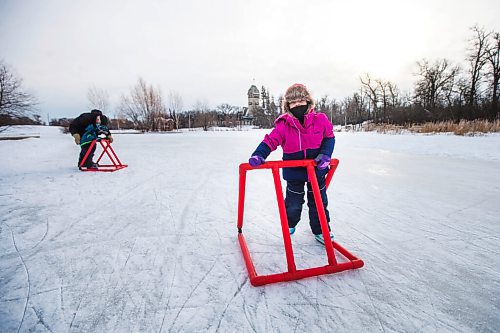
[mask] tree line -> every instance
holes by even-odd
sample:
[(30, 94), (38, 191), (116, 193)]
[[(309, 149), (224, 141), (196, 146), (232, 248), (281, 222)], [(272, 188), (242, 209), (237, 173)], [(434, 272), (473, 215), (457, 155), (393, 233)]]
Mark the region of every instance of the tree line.
[(489, 120), (499, 119), (500, 115), (499, 97), (500, 63), (500, 33), (494, 31), (488, 32), (483, 28), (476, 26), (469, 29), (471, 33), (467, 46), (467, 51), (465, 57), (465, 66), (461, 66), (446, 59), (437, 59), (433, 60), (423, 59), (416, 62), (416, 80), (412, 91), (402, 92), (395, 83), (366, 74), (360, 77), (360, 89), (342, 100), (330, 99), (327, 95), (317, 100), (317, 110), (328, 115), (334, 124), (357, 124), (368, 121), (401, 125), (440, 121), (453, 121), (482, 119)]
[[(110, 122), (113, 128), (132, 128), (144, 131), (160, 131), (185, 128), (202, 128), (206, 130), (211, 127), (237, 127), (242, 125), (247, 114), (245, 108), (223, 103), (211, 109), (205, 101), (199, 100), (189, 109), (184, 109), (184, 104), (181, 95), (174, 91), (170, 91), (165, 101), (161, 90), (147, 83), (140, 77), (128, 94), (122, 96), (115, 113), (117, 117)], [(267, 128), (273, 126), (274, 121), (279, 114), (278, 107), (273, 98), (266, 87), (262, 86), (261, 91), (261, 105), (252, 108), (253, 125)], [(95, 87), (90, 87), (87, 95), (91, 107), (100, 109), (106, 114), (109, 110), (109, 97), (106, 91)], [(128, 119), (129, 123), (120, 125), (120, 119)]]
[[(491, 120), (500, 118), (499, 94), (500, 66), (500, 33), (495, 31), (487, 31), (483, 28), (475, 26), (470, 29), (470, 37), (466, 43), (465, 65), (454, 64), (446, 59), (423, 59), (416, 62), (415, 82), (412, 90), (404, 92), (399, 89), (396, 83), (380, 78), (374, 78), (368, 73), (361, 76), (359, 89), (350, 96), (337, 100), (326, 95), (316, 100), (316, 110), (325, 113), (334, 124), (358, 124), (368, 121), (401, 125), (450, 120), (456, 122), (463, 120), (485, 119)], [(87, 94), (90, 108), (97, 108), (108, 114), (114, 113), (110, 126), (117, 128), (133, 128), (145, 131), (153, 131), (195, 127), (207, 129), (212, 126), (222, 126), (235, 127), (243, 123), (245, 116), (244, 108), (225, 103), (211, 109), (205, 101), (198, 101), (189, 109), (185, 109), (181, 94), (171, 90), (165, 99), (160, 89), (139, 78), (137, 82), (126, 95), (122, 95), (115, 110), (110, 109), (109, 94), (103, 89), (89, 87)], [(36, 114), (37, 101), (32, 94), (23, 89), (21, 79), (0, 60), (0, 125), (19, 123), (41, 123), (40, 116)], [(277, 102), (266, 87), (262, 86), (260, 104), (252, 109), (253, 124), (269, 129), (280, 112), (282, 99), (280, 95)], [(51, 119), (50, 124), (61, 125), (68, 123), (71, 119)]]

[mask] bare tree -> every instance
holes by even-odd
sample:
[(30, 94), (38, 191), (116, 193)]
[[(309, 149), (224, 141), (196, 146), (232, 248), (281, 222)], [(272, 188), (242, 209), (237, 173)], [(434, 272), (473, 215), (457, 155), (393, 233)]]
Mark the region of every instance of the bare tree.
[(470, 78), (468, 96), (468, 105), (473, 106), (477, 104), (479, 87), (482, 78), (481, 75), (482, 70), (487, 61), (487, 45), (489, 34), (485, 32), (483, 28), (477, 27), (477, 25), (471, 28), (473, 36), (469, 41), (471, 44), (468, 49), (467, 60), (470, 66), (469, 71)]
[(490, 84), (492, 96), (492, 104), (495, 109), (498, 104), (499, 98), (500, 66), (500, 33), (494, 32), (491, 36), (491, 40), (488, 46), (486, 56), (489, 69), (488, 75), (491, 79), (491, 84)]
[(325, 94), (320, 98), (316, 101), (315, 109), (318, 112), (324, 113), (329, 118), (332, 123), (333, 121), (333, 117), (331, 104), (329, 96)]
[(101, 110), (103, 113), (107, 113), (109, 110), (109, 95), (107, 91), (103, 89), (97, 88), (97, 87), (93, 85), (88, 89), (87, 93), (87, 97), (89, 101), (89, 104), (90, 108), (97, 109)]
[(388, 81), (386, 83), (389, 94), (391, 107), (394, 107), (392, 108), (399, 106), (401, 98), (400, 96), (401, 94), (399, 89), (396, 84), (395, 84)]
[(195, 112), (195, 117), (194, 121), (195, 127), (203, 127), (203, 128), (206, 132), (211, 125), (214, 119), (214, 116), (210, 111), (206, 102), (204, 101), (198, 100), (195, 104), (193, 108), (196, 113)]
[(0, 61), (0, 116), (3, 116), (11, 118), (18, 118), (33, 115), (36, 109), (37, 101), (33, 95), (25, 91), (22, 85), (22, 79), (17, 76), (7, 65)]
[(170, 115), (174, 121), (175, 123), (175, 128), (179, 130), (180, 118), (180, 113), (182, 112), (183, 106), (183, 100), (180, 94), (174, 91), (170, 91), (169, 93), (168, 102), (168, 107)]
[(325, 94), (325, 95), (320, 98), (316, 101), (316, 108), (315, 106), (316, 111), (321, 112), (326, 114), (329, 110), (330, 101), (329, 96)]
[(216, 108), (217, 111), (225, 115), (235, 114), (238, 110), (238, 107), (236, 106), (225, 103), (218, 105)]
[(428, 60), (424, 59), (422, 61), (416, 62), (420, 69), (416, 76), (419, 76), (415, 89), (415, 98), (417, 102), (427, 109), (433, 111), (438, 107), (442, 107), (448, 93), (453, 90), (453, 86), (457, 75), (459, 72), (459, 66), (452, 67), (446, 59), (437, 60), (431, 65)]
[(142, 78), (139, 78), (138, 83), (132, 89), (129, 96), (123, 96), (118, 110), (131, 119), (137, 127), (143, 130), (148, 130), (152, 131), (157, 130), (158, 124), (158, 118), (166, 118), (166, 110), (160, 89), (156, 89), (151, 85), (148, 86)]
[(359, 93), (355, 92), (352, 96), (347, 97), (342, 100), (339, 107), (342, 118), (339, 123), (343, 123), (345, 127), (348, 124), (359, 124), (363, 122), (364, 118), (364, 112), (365, 106), (363, 101), (363, 97)]
[(383, 122), (387, 122), (388, 119), (387, 115), (387, 111), (389, 106), (390, 101), (389, 90), (389, 84), (391, 83), (382, 80), (380, 79), (375, 80), (375, 81), (378, 86), (380, 94), (380, 97), (382, 105), (382, 117), (381, 117)]
[(370, 109), (371, 109), (373, 116), (374, 121), (377, 122), (379, 116), (378, 112), (379, 96), (379, 87), (377, 83), (372, 81), (368, 73), (366, 73), (364, 78), (360, 77), (360, 79), (362, 86), (362, 91), (369, 99), (371, 106), (368, 107), (370, 114)]
[(454, 97), (452, 102), (454, 106), (461, 107), (462, 107), (467, 104), (469, 87), (469, 83), (467, 79), (463, 76), (457, 76), (455, 84), (454, 93)]

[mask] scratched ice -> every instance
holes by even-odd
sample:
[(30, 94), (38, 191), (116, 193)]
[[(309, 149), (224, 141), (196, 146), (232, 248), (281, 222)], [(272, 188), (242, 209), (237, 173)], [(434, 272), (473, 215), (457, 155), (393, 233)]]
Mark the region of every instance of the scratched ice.
[[(69, 135), (63, 135), (56, 127), (28, 127), (41, 135), (39, 139), (0, 142), (0, 332), (420, 332), (495, 332), (500, 326), (500, 136), (460, 137), (449, 135), (384, 135), (372, 133), (337, 133), (335, 156), (341, 162), (328, 193), (334, 233), (341, 244), (365, 261), (363, 269), (256, 288), (251, 286), (237, 241), (236, 219), (239, 163), (245, 162), (266, 131), (193, 132), (172, 134), (115, 135), (114, 148), (128, 168), (114, 173), (81, 173), (75, 169), (78, 150)], [(258, 274), (287, 270), (271, 173), (259, 170), (248, 174), (244, 231)], [(326, 264), (325, 250), (310, 234), (306, 209), (292, 239), (299, 269)], [(268, 159), (280, 160), (279, 151)]]

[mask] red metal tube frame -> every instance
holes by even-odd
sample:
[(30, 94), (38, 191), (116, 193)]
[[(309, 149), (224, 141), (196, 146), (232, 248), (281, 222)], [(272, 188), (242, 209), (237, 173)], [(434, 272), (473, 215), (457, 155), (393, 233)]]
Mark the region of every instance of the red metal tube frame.
[[(113, 172), (127, 167), (128, 165), (122, 163), (111, 146), (111, 145), (108, 139), (102, 139), (98, 141), (94, 140), (90, 143), (90, 146), (81, 162), (79, 166), (81, 171), (100, 172)], [(83, 166), (93, 148), (97, 143), (99, 142), (103, 150), (100, 155), (96, 162), (98, 165), (98, 168), (87, 168)], [(99, 164), (104, 154), (107, 154), (112, 164)]]
[[(294, 160), (290, 161), (275, 161), (267, 162), (257, 167), (253, 167), (247, 163), (240, 164), (239, 169), (240, 176), (239, 185), (238, 221), (237, 225), (238, 229), (238, 238), (244, 259), (248, 272), (250, 281), (253, 286), (259, 286), (272, 283), (294, 280), (326, 274), (334, 273), (346, 270), (359, 268), (364, 265), (363, 261), (352, 254), (335, 241), (331, 242), (325, 242), (325, 247), (328, 259), (328, 265), (299, 270), (296, 268), (291, 239), (289, 232), (285, 206), (279, 173), (279, 168), (290, 167), (305, 167), (307, 170), (314, 196), (323, 235), (325, 239), (329, 239), (330, 237), (325, 213), (316, 176), (315, 169), (316, 164), (314, 160)], [(269, 275), (258, 275), (256, 271), (245, 239), (242, 232), (243, 223), (246, 177), (246, 172), (256, 169), (271, 169), (273, 176), (277, 198), (283, 236), (288, 271)], [(328, 187), (332, 179), (334, 173), (339, 163), (339, 159), (332, 159), (330, 163), (330, 169), (326, 177), (326, 186)], [(347, 259), (347, 262), (338, 263), (335, 257), (335, 249)]]

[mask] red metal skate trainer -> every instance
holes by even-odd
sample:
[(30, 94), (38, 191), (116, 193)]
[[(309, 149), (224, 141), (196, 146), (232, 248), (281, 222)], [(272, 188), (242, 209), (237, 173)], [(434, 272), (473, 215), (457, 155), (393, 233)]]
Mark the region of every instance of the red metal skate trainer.
[[(257, 167), (253, 167), (247, 163), (240, 164), (239, 169), (240, 178), (239, 185), (238, 222), (238, 238), (248, 272), (250, 281), (253, 286), (259, 286), (272, 283), (295, 280), (315, 276), (340, 272), (346, 270), (361, 268), (364, 264), (363, 261), (352, 254), (335, 241), (329, 242), (325, 242), (325, 247), (328, 259), (328, 265), (304, 269), (296, 269), (295, 260), (288, 225), (286, 212), (279, 171), (280, 168), (287, 167), (306, 167), (311, 184), (323, 235), (325, 240), (330, 239), (326, 217), (315, 172), (316, 161), (312, 160), (294, 160), (292, 161), (275, 161), (267, 162)], [(288, 271), (269, 275), (257, 275), (247, 244), (242, 232), (245, 194), (246, 176), (247, 171), (255, 169), (271, 169), (273, 174), (284, 242)], [(335, 171), (339, 163), (339, 159), (332, 159), (330, 163), (330, 169), (326, 178), (326, 186), (328, 187)], [(335, 249), (348, 261), (338, 263), (335, 256)]]

